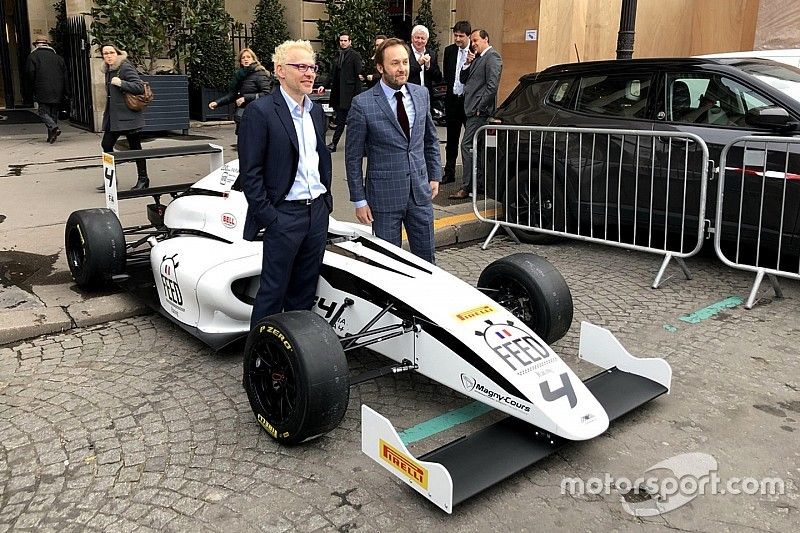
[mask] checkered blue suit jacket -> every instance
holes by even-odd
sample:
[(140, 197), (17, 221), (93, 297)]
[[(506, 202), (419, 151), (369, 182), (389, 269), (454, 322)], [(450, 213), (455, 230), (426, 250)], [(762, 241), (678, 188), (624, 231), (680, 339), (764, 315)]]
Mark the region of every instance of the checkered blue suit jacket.
[[(410, 194), (417, 205), (431, 204), (431, 190), (429, 181), (441, 181), (441, 164), (437, 131), (429, 110), (429, 94), (427, 88), (412, 84), (406, 84), (415, 108), (415, 118), (410, 141), (406, 139), (400, 125), (387, 100), (380, 83), (371, 89), (358, 95), (353, 99), (347, 120), (347, 132), (345, 152), (346, 171), (351, 201), (355, 202), (366, 199), (371, 210), (379, 212), (400, 211), (406, 209)], [(363, 171), (362, 158), (367, 155), (366, 177)]]

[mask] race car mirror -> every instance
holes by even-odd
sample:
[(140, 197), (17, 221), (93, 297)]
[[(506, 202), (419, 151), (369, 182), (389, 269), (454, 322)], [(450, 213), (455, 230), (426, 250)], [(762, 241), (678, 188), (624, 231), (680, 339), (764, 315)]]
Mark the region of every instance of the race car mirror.
[(117, 185), (115, 161), (113, 154), (104, 152), (102, 155), (103, 165), (103, 180), (105, 191), (106, 207), (113, 212), (119, 219), (117, 191)]

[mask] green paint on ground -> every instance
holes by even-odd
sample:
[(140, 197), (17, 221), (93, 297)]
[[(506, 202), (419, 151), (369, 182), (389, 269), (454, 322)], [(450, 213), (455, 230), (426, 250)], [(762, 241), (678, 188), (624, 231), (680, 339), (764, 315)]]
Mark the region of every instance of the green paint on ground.
[(448, 412), (407, 429), (399, 434), (400, 439), (406, 446), (410, 444), (424, 439), (431, 436), (478, 417), (494, 409), (480, 402), (474, 402), (461, 408)]
[(735, 307), (743, 303), (744, 300), (738, 296), (732, 296), (713, 304), (688, 315), (680, 316), (679, 320), (692, 324), (696, 324), (701, 322), (718, 314), (721, 310)]
[(666, 324), (663, 326), (666, 331), (673, 333), (678, 331), (678, 328), (674, 326), (669, 324)]

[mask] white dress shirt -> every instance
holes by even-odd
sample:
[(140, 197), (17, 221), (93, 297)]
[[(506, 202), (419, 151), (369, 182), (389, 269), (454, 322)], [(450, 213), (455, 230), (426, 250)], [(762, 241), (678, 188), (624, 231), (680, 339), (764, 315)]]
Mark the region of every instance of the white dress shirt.
[(300, 200), (315, 199), (328, 191), (321, 182), (321, 177), (319, 171), (319, 155), (317, 151), (317, 136), (310, 113), (314, 103), (305, 95), (302, 107), (280, 87), (280, 91), (288, 106), (298, 140), (299, 156), (297, 171), (294, 182), (285, 200)]
[(464, 85), (461, 83), (459, 75), (465, 63), (466, 59), (466, 55), (469, 48), (469, 44), (463, 48), (458, 48), (458, 54), (456, 67), (455, 74), (455, 78), (453, 86), (453, 94), (459, 96), (464, 95)]

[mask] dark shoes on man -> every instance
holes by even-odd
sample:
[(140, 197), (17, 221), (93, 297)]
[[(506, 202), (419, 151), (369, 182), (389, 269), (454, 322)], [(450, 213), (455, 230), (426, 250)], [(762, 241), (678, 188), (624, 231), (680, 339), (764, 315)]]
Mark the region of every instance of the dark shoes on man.
[(448, 197), (449, 199), (460, 200), (466, 199), (470, 197), (471, 197), (471, 193), (468, 191), (462, 188)]
[(57, 127), (53, 129), (48, 131), (47, 143), (54, 144), (61, 133), (61, 130)]
[(455, 182), (455, 174), (454, 172), (447, 169), (443, 169), (442, 178), (441, 184), (446, 184)]

